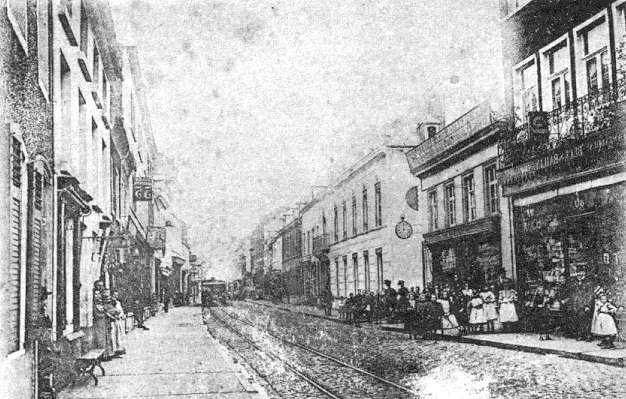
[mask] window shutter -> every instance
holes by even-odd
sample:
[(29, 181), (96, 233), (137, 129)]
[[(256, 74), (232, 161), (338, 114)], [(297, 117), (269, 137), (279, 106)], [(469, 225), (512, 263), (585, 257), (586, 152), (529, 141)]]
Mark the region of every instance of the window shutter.
[(20, 349), (20, 339), (21, 297), (22, 247), (22, 237), (23, 233), (22, 228), (22, 171), (24, 160), (24, 156), (20, 142), (14, 136), (11, 140), (11, 154), (10, 158), (11, 166), (11, 182), (10, 237), (10, 251), (9, 274), (8, 289), (9, 305), (8, 327), (9, 333), (9, 350), (16, 351)]
[(27, 261), (28, 266), (26, 272), (27, 286), (27, 322), (30, 327), (36, 327), (39, 323), (41, 288), (41, 274), (45, 267), (45, 249), (42, 245), (43, 233), (43, 188), (44, 184), (43, 180), (44, 176), (31, 165), (28, 169), (29, 175), (29, 219), (28, 252)]

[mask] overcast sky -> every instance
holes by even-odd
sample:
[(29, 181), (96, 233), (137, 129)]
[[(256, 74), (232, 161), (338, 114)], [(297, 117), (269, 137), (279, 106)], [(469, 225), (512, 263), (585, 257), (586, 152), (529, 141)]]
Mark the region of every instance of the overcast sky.
[(261, 215), (281, 205), (290, 205), (310, 194), (309, 186), (328, 183), (330, 172), (343, 168), (386, 136), (408, 135), (423, 113), (423, 98), (434, 90), (445, 97), (448, 120), (483, 98), (501, 94), (501, 66), (497, 0), (358, 0), (264, 1), (110, 0), (123, 44), (137, 45), (148, 88), (156, 145), (176, 162), (186, 204), (178, 213), (190, 224), (193, 250), (219, 264), (231, 263), (226, 254), (232, 237), (241, 237), (251, 230)]

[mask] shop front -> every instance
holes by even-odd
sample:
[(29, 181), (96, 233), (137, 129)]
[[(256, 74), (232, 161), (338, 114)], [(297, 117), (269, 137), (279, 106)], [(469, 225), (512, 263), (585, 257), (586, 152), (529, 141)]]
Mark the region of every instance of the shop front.
[(495, 281), (501, 269), (499, 216), (484, 218), (468, 223), (424, 234), (424, 243), (426, 250), (426, 264), (430, 263), (430, 273), (433, 284), (441, 286), (448, 284), (460, 284), (467, 281), (475, 290)]
[(626, 182), (558, 196), (548, 200), (521, 206), (514, 206), (514, 225), (516, 242), (517, 276), (519, 287), (528, 296), (538, 288), (553, 289), (561, 302), (567, 303), (577, 292), (571, 289), (568, 282), (577, 281), (581, 286), (592, 287), (599, 286), (610, 292), (610, 296), (616, 304), (624, 304), (626, 287), (624, 277), (626, 270), (626, 239), (624, 229), (624, 206), (626, 198)]

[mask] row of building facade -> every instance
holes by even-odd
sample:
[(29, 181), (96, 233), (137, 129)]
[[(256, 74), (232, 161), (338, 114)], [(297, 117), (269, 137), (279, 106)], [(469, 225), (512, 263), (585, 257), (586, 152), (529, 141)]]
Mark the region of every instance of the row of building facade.
[(144, 307), (150, 306), (165, 294), (186, 288), (191, 275), (190, 250), (185, 223), (172, 212), (172, 173), (165, 158), (157, 151), (146, 101), (147, 97), (136, 48), (123, 45), (117, 40), (113, 17), (107, 1), (95, 0), (26, 1), (6, 0), (1, 2), (0, 29), (1, 62), (0, 97), (2, 169), (0, 204), (0, 258), (5, 260), (0, 271), (0, 346), (2, 393), (8, 397), (36, 397), (40, 385), (34, 343), (64, 349), (63, 342), (80, 331), (84, 336), (80, 351), (88, 350), (93, 343), (93, 289), (95, 281), (102, 280), (109, 289), (118, 291), (123, 304), (130, 312), (137, 300)]
[(486, 101), (447, 125), (442, 118), (425, 117), (415, 132), (416, 146), (384, 145), (358, 161), (327, 187), (317, 188), (310, 199), (267, 216), (240, 249), (239, 266), (249, 285), (258, 285), (259, 271), (273, 270), (275, 287), (292, 296), (318, 298), (327, 289), (337, 298), (361, 291), (381, 292), (384, 280), (404, 280), (407, 287), (465, 281), (478, 288), (504, 275), (515, 282), (522, 295), (540, 286), (551, 287), (567, 296), (567, 281), (576, 281), (608, 289), (616, 302), (624, 305), (625, 243), (624, 195), (626, 186), (624, 104), (626, 89), (623, 48), (626, 27), (626, 0), (585, 2), (553, 1), (501, 1), (506, 113), (495, 113)]

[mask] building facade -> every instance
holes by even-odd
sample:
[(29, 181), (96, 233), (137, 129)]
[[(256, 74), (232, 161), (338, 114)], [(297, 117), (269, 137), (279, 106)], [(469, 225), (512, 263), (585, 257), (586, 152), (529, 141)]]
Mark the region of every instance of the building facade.
[(0, 255), (6, 260), (0, 272), (0, 375), (5, 393), (12, 397), (35, 397), (33, 370), (33, 344), (48, 330), (51, 308), (50, 291), (54, 282), (50, 271), (53, 257), (53, 214), (54, 210), (53, 171), (54, 150), (52, 124), (51, 71), (48, 53), (50, 49), (48, 20), (49, 10), (45, 2), (35, 4), (22, 1), (2, 1), (0, 9), (0, 67), (2, 71), (0, 81), (1, 149), (2, 175), (0, 184), (2, 224)]
[(482, 103), (437, 132), (406, 154), (412, 172), (420, 181), (419, 199), (420, 207), (418, 218), (423, 221), (424, 281), (439, 284), (451, 283), (455, 280), (469, 282), (472, 287), (478, 288), (495, 280), (500, 271), (504, 269), (508, 276), (512, 277), (511, 252), (509, 242), (510, 227), (508, 203), (502, 197), (497, 179), (497, 139), (507, 124), (494, 119), (488, 103)]
[[(328, 288), (334, 296), (343, 296), (360, 291), (382, 291), (386, 278), (396, 283), (403, 279), (407, 286), (423, 286), (421, 262), (421, 227), (416, 210), (407, 204), (407, 192), (418, 184), (418, 180), (410, 173), (406, 160), (404, 147), (385, 146), (369, 153), (342, 174), (317, 201), (307, 206), (302, 212), (302, 238), (303, 260), (311, 262), (310, 273), (305, 277), (312, 294), (319, 295)], [(410, 225), (411, 232), (403, 239), (396, 233), (396, 227)]]
[[(1, 209), (3, 224), (1, 253), (9, 260), (0, 272), (0, 320), (0, 380), (9, 382), (9, 397), (36, 397), (47, 378), (33, 361), (34, 343), (59, 350), (63, 359), (67, 360), (93, 347), (93, 289), (95, 281), (103, 280), (108, 288), (120, 291), (125, 309), (138, 295), (146, 305), (157, 288), (153, 276), (156, 249), (148, 241), (148, 230), (154, 226), (153, 165), (157, 156), (136, 49), (122, 46), (117, 40), (109, 3), (97, 0), (71, 1), (28, 1), (6, 0), (1, 3), (0, 36), (2, 77), (0, 84), (2, 127), (3, 168)], [(59, 388), (71, 378), (71, 367), (60, 367), (55, 373), (55, 388)]]
[(609, 289), (615, 302), (624, 304), (624, 198), (626, 187), (625, 161), (624, 90), (624, 57), (621, 51), (626, 30), (625, 1), (594, 1), (596, 2), (527, 1), (520, 4), (502, 3), (504, 69), (506, 80), (507, 105), (514, 120), (499, 142), (498, 172), (504, 195), (512, 204), (515, 273), (520, 285), (528, 291), (539, 285), (549, 285), (560, 291), (567, 281), (577, 279), (594, 286), (599, 285)]

